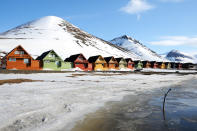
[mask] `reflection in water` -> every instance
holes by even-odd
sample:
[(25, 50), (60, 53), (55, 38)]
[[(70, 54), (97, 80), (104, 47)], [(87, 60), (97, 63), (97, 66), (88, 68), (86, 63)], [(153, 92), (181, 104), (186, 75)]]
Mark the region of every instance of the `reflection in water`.
[(103, 108), (94, 113), (88, 115), (83, 122), (79, 122), (73, 131), (148, 131), (179, 131), (197, 131), (197, 94), (196, 90), (197, 80), (192, 80), (187, 82), (179, 87), (169, 87), (173, 89), (168, 96), (166, 100), (166, 119), (164, 122), (162, 112), (163, 92), (158, 90), (154, 92), (136, 93), (137, 94), (125, 97), (123, 101), (119, 102), (111, 102), (106, 104), (106, 107)]

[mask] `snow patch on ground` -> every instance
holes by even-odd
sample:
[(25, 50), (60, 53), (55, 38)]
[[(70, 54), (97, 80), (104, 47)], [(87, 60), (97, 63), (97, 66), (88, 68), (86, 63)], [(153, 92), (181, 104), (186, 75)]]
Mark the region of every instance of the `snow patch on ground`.
[(196, 77), (197, 79), (197, 75), (190, 75), (182, 76), (173, 74), (169, 75), (150, 75), (132, 74), (110, 73), (100, 73), (102, 72), (95, 73), (78, 72), (74, 73), (62, 73), (18, 74), (0, 74), (0, 79), (4, 80), (7, 79), (22, 79), (42, 80), (42, 82), (28, 82), (17, 84), (5, 84), (0, 86), (0, 130), (43, 130), (47, 131), (62, 130), (70, 130), (78, 120), (83, 120), (84, 116), (89, 113), (95, 111), (109, 101), (119, 101), (125, 96), (129, 94), (133, 94), (137, 91), (152, 91), (157, 88), (161, 88), (167, 86), (178, 84), (184, 80), (187, 80)]

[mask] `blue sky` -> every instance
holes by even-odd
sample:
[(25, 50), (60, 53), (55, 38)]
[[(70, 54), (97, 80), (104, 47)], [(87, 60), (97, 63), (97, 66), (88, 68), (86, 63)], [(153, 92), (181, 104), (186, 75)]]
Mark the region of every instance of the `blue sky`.
[(124, 35), (128, 35), (140, 41), (147, 46), (155, 51), (159, 53), (167, 52), (173, 49), (177, 49), (188, 53), (192, 53), (197, 54), (197, 14), (197, 0), (81, 0), (33, 0), (1, 0), (0, 9), (0, 32), (3, 32), (14, 27), (32, 20), (40, 18), (40, 17), (52, 15), (60, 17), (68, 21), (86, 31), (98, 37), (102, 38), (106, 40), (110, 40), (116, 37)]

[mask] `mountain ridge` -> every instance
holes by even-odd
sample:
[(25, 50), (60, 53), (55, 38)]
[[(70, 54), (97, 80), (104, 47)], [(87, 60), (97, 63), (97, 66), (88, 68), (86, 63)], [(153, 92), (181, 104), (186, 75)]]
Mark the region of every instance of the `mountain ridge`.
[(176, 62), (191, 63), (197, 63), (197, 58), (195, 58), (195, 56), (187, 54), (187, 53), (182, 52), (178, 50), (172, 49), (174, 50), (169, 51), (171, 52), (166, 53), (166, 59)]
[(159, 55), (155, 52), (144, 45), (137, 40), (133, 39), (134, 38), (127, 36), (129, 35), (125, 35), (118, 37), (111, 40), (110, 42), (111, 42), (116, 45), (126, 49), (132, 52), (139, 57), (141, 57), (142, 60), (157, 61), (168, 61), (168, 60)]
[(97, 37), (90, 34), (84, 31), (70, 23), (66, 21), (61, 18), (54, 16), (47, 16), (36, 20), (31, 21), (16, 27), (0, 34), (0, 49), (8, 52), (12, 49), (18, 45), (23, 45), (26, 50), (32, 54), (34, 58), (46, 51), (52, 49), (54, 49), (63, 59), (70, 56), (74, 54), (83, 53), (87, 58), (91, 56), (98, 55), (103, 55), (104, 57), (108, 56), (123, 57), (127, 58), (128, 56), (137, 60), (137, 56), (125, 49), (112, 44), (109, 42)]

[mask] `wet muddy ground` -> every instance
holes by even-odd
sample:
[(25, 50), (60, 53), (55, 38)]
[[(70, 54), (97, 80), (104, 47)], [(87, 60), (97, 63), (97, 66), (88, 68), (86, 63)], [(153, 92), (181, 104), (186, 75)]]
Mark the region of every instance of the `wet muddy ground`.
[[(114, 101), (115, 102), (107, 102), (106, 106), (94, 113), (87, 115), (83, 121), (79, 121), (73, 129), (72, 131), (148, 131), (192, 131), (197, 131), (197, 79), (191, 79), (193, 80), (185, 81), (175, 86), (169, 87), (165, 87), (153, 91), (145, 92), (141, 91), (139, 92), (135, 92), (135, 95), (130, 95), (125, 97), (122, 101), (118, 102)], [(165, 93), (170, 87), (172, 90), (167, 97), (166, 102), (166, 110), (165, 114), (166, 120), (163, 119), (163, 114), (162, 110), (163, 98)]]

